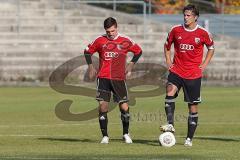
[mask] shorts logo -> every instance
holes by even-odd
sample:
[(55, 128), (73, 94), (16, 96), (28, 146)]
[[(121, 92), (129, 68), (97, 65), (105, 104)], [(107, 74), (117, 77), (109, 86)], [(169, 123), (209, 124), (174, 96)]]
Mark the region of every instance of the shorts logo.
[(183, 50), (194, 50), (194, 46), (189, 44), (180, 44), (180, 49)]

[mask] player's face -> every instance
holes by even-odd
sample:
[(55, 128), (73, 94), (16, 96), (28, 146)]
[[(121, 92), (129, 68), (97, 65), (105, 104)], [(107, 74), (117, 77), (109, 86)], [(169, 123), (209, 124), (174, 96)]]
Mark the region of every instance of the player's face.
[(106, 35), (107, 33), (108, 38), (113, 39), (117, 36), (118, 33), (117, 28), (114, 24), (113, 26), (109, 27), (111, 28), (104, 29), (106, 30)]
[(194, 16), (196, 15), (190, 10), (185, 10), (184, 15), (184, 24), (187, 26), (195, 25), (197, 17), (198, 16)]

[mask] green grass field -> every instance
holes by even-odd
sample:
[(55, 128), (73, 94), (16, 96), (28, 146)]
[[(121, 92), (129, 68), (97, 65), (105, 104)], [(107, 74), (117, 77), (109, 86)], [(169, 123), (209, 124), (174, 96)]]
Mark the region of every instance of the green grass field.
[(214, 160), (239, 159), (240, 137), (240, 120), (239, 116), (240, 112), (240, 88), (206, 87), (202, 88), (202, 103), (199, 110), (199, 125), (193, 143), (193, 147), (187, 148), (183, 146), (186, 133), (188, 111), (186, 105), (183, 101), (182, 94), (180, 95), (176, 104), (176, 125), (175, 123), (177, 144), (173, 147), (167, 148), (160, 147), (157, 140), (160, 133), (159, 129), (159, 125), (165, 123), (164, 110), (164, 95), (158, 97), (146, 98), (138, 98), (136, 105), (131, 108), (132, 117), (130, 131), (134, 144), (124, 144), (121, 138), (122, 131), (119, 116), (119, 112), (117, 108), (109, 113), (109, 125), (110, 143), (106, 145), (99, 144), (101, 137), (97, 119), (86, 121), (76, 122), (64, 121), (57, 118), (54, 111), (56, 104), (62, 100), (67, 99), (73, 100), (71, 111), (75, 113), (84, 112), (94, 108), (97, 104), (94, 98), (66, 95), (58, 93), (47, 87), (45, 88), (0, 88), (0, 159), (45, 159), (49, 160), (54, 159), (90, 159), (94, 160), (103, 159), (119, 159), (124, 160), (128, 159), (135, 160), (158, 159), (162, 160), (179, 159), (183, 160), (198, 159), (204, 160), (209, 159)]

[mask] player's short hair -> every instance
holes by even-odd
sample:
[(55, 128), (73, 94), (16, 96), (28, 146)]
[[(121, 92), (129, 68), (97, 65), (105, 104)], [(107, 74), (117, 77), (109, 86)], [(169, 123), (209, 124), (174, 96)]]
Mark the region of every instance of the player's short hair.
[(198, 16), (199, 18), (199, 11), (197, 7), (194, 6), (196, 5), (190, 4), (189, 4), (183, 8), (183, 13), (187, 10), (189, 10), (193, 12), (195, 16)]
[(117, 23), (116, 19), (112, 17), (109, 17), (105, 19), (104, 22), (104, 29), (107, 29), (113, 26), (113, 24), (116, 28), (117, 27)]

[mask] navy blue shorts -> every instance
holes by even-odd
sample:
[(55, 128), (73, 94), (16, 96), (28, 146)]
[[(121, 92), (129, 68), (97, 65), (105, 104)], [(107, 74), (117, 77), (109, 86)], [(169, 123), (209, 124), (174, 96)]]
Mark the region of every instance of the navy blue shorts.
[(126, 84), (124, 80), (114, 80), (102, 78), (98, 78), (97, 81), (97, 91), (96, 100), (101, 101), (111, 102), (110, 101), (111, 97), (111, 93), (113, 93), (113, 98), (114, 102), (121, 103), (125, 103), (129, 101), (128, 98), (128, 93)]
[(184, 96), (184, 101), (190, 104), (196, 104), (201, 103), (201, 98), (200, 94), (201, 86), (201, 78), (193, 79), (186, 79), (182, 78), (176, 74), (171, 72), (170, 72), (168, 76), (168, 80), (167, 85), (174, 84), (176, 87), (177, 85), (178, 90), (175, 95), (175, 99), (178, 95), (178, 91), (179, 92), (181, 88), (183, 88)]

